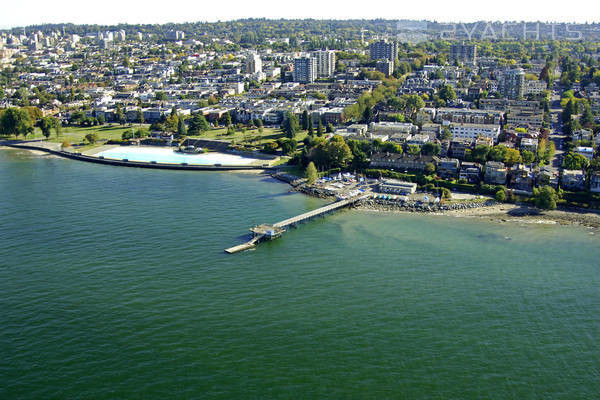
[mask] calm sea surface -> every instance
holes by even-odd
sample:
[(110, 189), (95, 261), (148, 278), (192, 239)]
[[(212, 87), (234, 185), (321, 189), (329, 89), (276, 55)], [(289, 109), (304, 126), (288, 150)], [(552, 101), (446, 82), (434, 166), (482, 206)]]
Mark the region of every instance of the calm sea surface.
[(401, 215), (346, 210), (291, 230), (280, 239), (236, 255), (225, 255), (223, 249), (241, 242), (253, 223), (274, 222), (318, 206), (324, 202), (288, 191), (288, 186), (254, 174), (214, 173), (150, 170), (96, 165), (13, 150), (0, 150), (0, 399), (212, 398), (217, 399), (313, 398), (492, 399), (591, 399), (600, 397), (600, 236), (578, 227), (510, 225), (437, 216)]

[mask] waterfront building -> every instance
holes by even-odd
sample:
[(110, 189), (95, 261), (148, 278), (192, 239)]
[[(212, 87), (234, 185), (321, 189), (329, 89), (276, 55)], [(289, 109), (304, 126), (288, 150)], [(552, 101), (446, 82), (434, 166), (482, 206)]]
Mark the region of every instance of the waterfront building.
[(579, 170), (563, 170), (562, 175), (562, 180), (561, 185), (564, 189), (573, 190), (583, 190), (585, 187), (585, 175), (583, 171)]
[(460, 168), (460, 163), (458, 159), (454, 158), (443, 158), (439, 160), (438, 167), (438, 175), (444, 179), (455, 179), (457, 175)]
[(507, 174), (507, 169), (503, 162), (488, 161), (485, 165), (485, 170), (484, 179), (485, 183), (493, 185), (495, 184), (502, 185), (506, 184)]
[(384, 179), (378, 186), (378, 191), (382, 193), (386, 193), (399, 194), (406, 195), (415, 193), (417, 188), (417, 183), (405, 182), (393, 179)]
[(596, 193), (600, 193), (600, 172), (592, 172), (590, 176), (590, 191)]
[(472, 184), (476, 184), (480, 182), (481, 176), (481, 165), (477, 163), (471, 162), (462, 162), (459, 174), (459, 179), (463, 179)]

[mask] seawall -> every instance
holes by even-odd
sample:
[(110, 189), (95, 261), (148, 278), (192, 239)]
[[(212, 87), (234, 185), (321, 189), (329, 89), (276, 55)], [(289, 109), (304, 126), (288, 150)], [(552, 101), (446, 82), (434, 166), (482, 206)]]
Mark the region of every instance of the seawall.
[(8, 147), (30, 150), (42, 151), (47, 153), (66, 158), (80, 161), (117, 166), (128, 167), (179, 170), (227, 171), (244, 170), (274, 170), (275, 168), (267, 164), (259, 165), (205, 165), (173, 164), (137, 161), (129, 161), (96, 157), (82, 154), (77, 152), (71, 152), (49, 149), (41, 146), (37, 146), (30, 143), (10, 143), (6, 142), (2, 144)]

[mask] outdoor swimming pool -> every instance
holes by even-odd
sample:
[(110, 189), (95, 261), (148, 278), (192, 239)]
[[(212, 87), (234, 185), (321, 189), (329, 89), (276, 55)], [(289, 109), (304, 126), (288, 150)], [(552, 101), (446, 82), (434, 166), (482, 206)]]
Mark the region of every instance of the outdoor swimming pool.
[(105, 158), (120, 159), (126, 159), (132, 161), (139, 161), (163, 163), (172, 163), (176, 164), (187, 163), (191, 165), (212, 165), (216, 164), (227, 165), (248, 165), (258, 160), (255, 159), (236, 155), (218, 153), (188, 154), (175, 152), (174, 149), (158, 147), (135, 147), (116, 147), (96, 154), (96, 156), (101, 156)]

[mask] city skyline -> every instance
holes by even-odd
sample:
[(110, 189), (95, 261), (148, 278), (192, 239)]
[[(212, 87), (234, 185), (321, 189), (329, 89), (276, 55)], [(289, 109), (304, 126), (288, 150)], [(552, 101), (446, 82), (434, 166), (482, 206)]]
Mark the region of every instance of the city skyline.
[[(182, 0), (167, 8), (157, 1), (142, 2), (136, 1), (128, 2), (106, 1), (102, 7), (96, 7), (91, 13), (87, 4), (68, 0), (50, 3), (34, 0), (30, 7), (12, 10), (0, 17), (0, 29), (4, 29), (49, 23), (66, 23), (112, 25), (123, 23), (134, 24), (159, 24), (170, 23), (227, 21), (247, 18), (322, 19), (396, 19), (425, 20), (443, 22), (506, 21), (531, 21), (567, 23), (580, 23), (593, 22), (595, 18), (577, 9), (559, 9), (558, 5), (547, 4), (542, 9), (538, 3), (525, 3), (512, 0), (503, 3), (502, 11), (477, 1), (463, 1), (460, 5), (438, 1), (430, 2), (426, 8), (418, 4), (404, 4), (396, 9), (381, 1), (371, 3), (368, 9), (350, 7), (340, 2), (323, 3), (312, 0), (305, 2), (302, 10), (298, 11), (280, 7), (282, 3), (270, 0), (253, 3), (235, 1), (230, 3), (231, 7), (224, 7), (219, 3), (201, 4), (187, 0)], [(30, 9), (35, 9), (36, 13), (31, 13)]]

